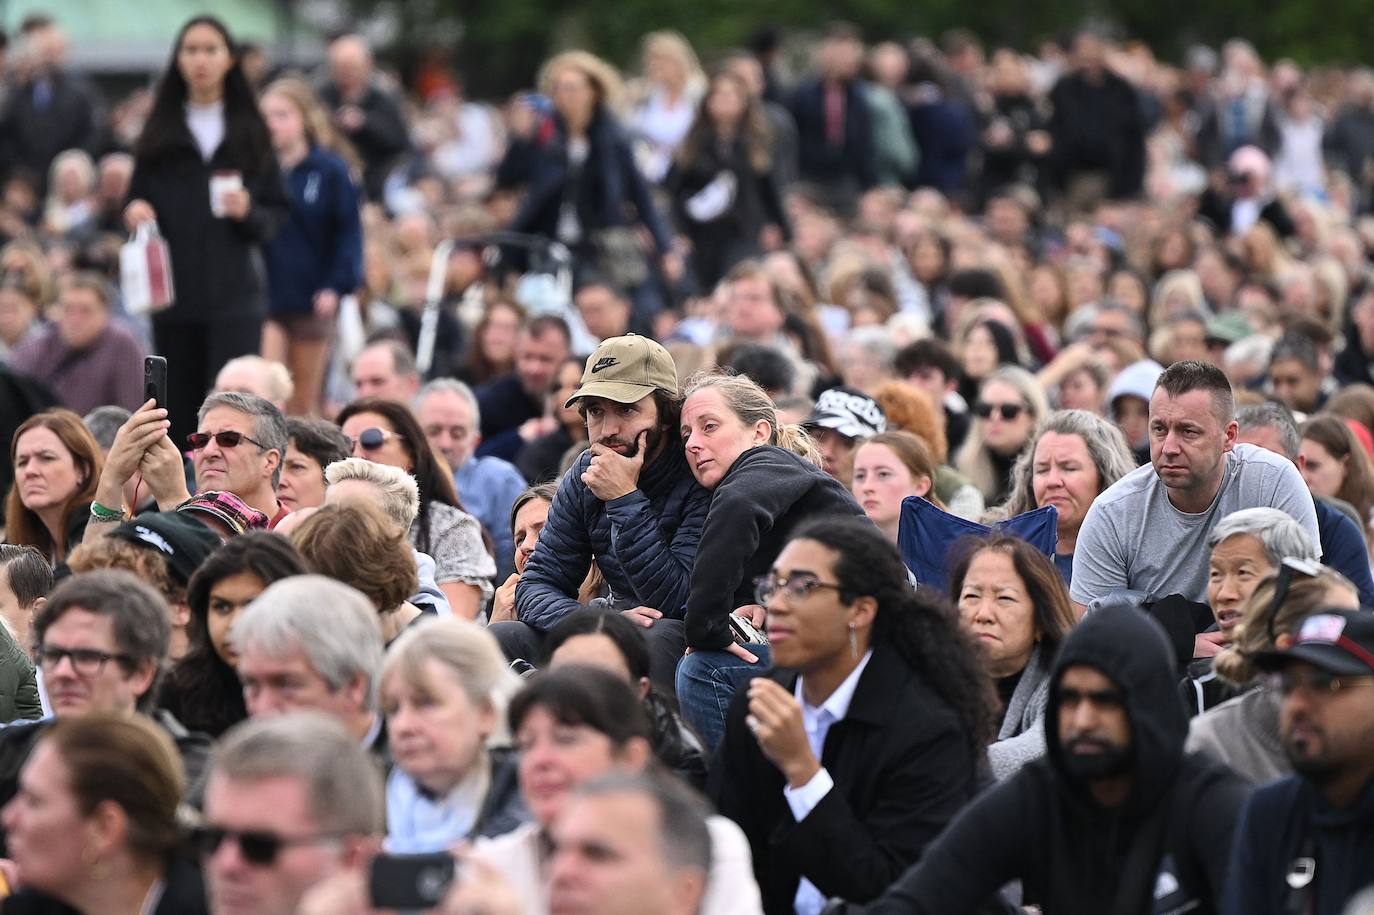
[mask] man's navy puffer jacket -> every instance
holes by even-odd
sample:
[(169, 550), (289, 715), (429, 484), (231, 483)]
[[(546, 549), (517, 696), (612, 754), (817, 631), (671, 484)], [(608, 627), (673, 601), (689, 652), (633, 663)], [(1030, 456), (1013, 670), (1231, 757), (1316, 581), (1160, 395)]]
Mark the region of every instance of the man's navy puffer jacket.
[(516, 589), (517, 619), (544, 631), (581, 606), (575, 598), (594, 558), (615, 598), (658, 609), (667, 618), (683, 619), (696, 555), (711, 495), (694, 480), (678, 443), (669, 440), (666, 451), (642, 470), (637, 491), (607, 503), (596, 497), (580, 479), (592, 460), (589, 452), (580, 456), (561, 482), (538, 542)]

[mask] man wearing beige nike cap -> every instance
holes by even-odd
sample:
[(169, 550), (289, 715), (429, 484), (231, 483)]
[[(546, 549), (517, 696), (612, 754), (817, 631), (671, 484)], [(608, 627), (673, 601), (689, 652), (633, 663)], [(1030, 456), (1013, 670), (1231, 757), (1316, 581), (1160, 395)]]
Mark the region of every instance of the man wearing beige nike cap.
[(509, 657), (534, 660), (542, 656), (543, 633), (580, 606), (578, 592), (594, 560), (609, 587), (608, 608), (624, 613), (644, 628), (651, 652), (651, 680), (671, 694), (676, 664), (685, 650), (683, 619), (694, 561), (710, 498), (692, 477), (678, 439), (681, 402), (675, 365), (665, 349), (650, 338), (631, 334), (605, 340), (587, 360), (580, 386), (565, 405), (576, 405), (586, 421), (590, 446), (562, 479), (534, 551), (517, 586), (513, 621), (493, 620), (491, 628)]

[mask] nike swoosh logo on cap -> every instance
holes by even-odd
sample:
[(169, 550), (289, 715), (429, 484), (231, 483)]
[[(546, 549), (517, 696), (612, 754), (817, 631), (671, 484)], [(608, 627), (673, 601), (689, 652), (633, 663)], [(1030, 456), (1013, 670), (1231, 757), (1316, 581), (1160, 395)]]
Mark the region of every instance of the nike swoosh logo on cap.
[(604, 357), (597, 362), (591, 369), (591, 373), (595, 374), (604, 369), (612, 367), (619, 364), (619, 360), (614, 357)]

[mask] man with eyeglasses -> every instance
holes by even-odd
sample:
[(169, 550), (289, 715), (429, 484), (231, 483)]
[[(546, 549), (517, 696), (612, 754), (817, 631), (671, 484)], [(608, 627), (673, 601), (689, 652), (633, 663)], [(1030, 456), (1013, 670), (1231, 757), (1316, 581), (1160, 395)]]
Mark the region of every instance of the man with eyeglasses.
[(206, 790), (203, 822), (192, 834), (205, 876), (209, 908), (213, 915), (294, 915), (302, 897), (316, 884), (347, 869), (361, 869), (375, 850), (384, 827), (382, 779), (372, 760), (340, 723), (316, 712), (299, 712), (266, 719), (253, 719), (230, 730), (212, 756)]
[[(196, 785), (203, 771), (211, 740), (204, 735), (189, 732), (170, 713), (151, 707), (170, 639), (170, 611), (162, 597), (138, 578), (124, 571), (96, 571), (72, 576), (57, 587), (38, 611), (33, 624), (34, 660), (43, 672), (45, 689), (55, 718), (81, 714), (147, 715), (172, 738), (180, 753), (188, 784)], [(0, 729), (0, 806), (9, 801), (17, 790), (19, 772), (36, 742), (50, 724), (50, 719)]]
[(883, 915), (962, 915), (995, 911), (998, 889), (1019, 879), (1025, 901), (1054, 913), (1186, 912), (1202, 915), (1218, 912), (1234, 828), (1249, 787), (1225, 766), (1183, 751), (1188, 721), (1177, 696), (1172, 647), (1158, 623), (1131, 608), (1107, 607), (1092, 613), (1069, 633), (1056, 659), (1044, 721), (1048, 753), (972, 801), (882, 898), (861, 911)]
[(1224, 915), (1261, 915), (1297, 912), (1307, 915), (1341, 915), (1351, 897), (1374, 882), (1374, 614), (1331, 609), (1307, 617), (1293, 634), (1280, 637), (1280, 648), (1256, 656), (1255, 663), (1269, 675), (1270, 687), (1280, 695), (1279, 734), (1295, 774), (1257, 788), (1244, 810), (1231, 863)]
[[(210, 394), (199, 409), (197, 429), (183, 445), (191, 451), (197, 491), (228, 491), (269, 518), (271, 529), (289, 512), (275, 497), (288, 444), (285, 418), (273, 404), (255, 395), (232, 392)], [(191, 497), (186, 484), (182, 450), (170, 440), (167, 411), (151, 400), (138, 409), (120, 429), (106, 459), (91, 509), (86, 539), (99, 537), (127, 518), (123, 509), (123, 487), (137, 474), (161, 511), (171, 511)]]

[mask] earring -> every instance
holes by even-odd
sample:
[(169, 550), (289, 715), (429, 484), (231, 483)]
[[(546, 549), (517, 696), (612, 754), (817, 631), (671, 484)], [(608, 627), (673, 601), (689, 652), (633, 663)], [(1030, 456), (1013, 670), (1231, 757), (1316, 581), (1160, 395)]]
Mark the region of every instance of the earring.
[(852, 622), (849, 626), (849, 640), (852, 658), (856, 661), (859, 657), (855, 625)]

